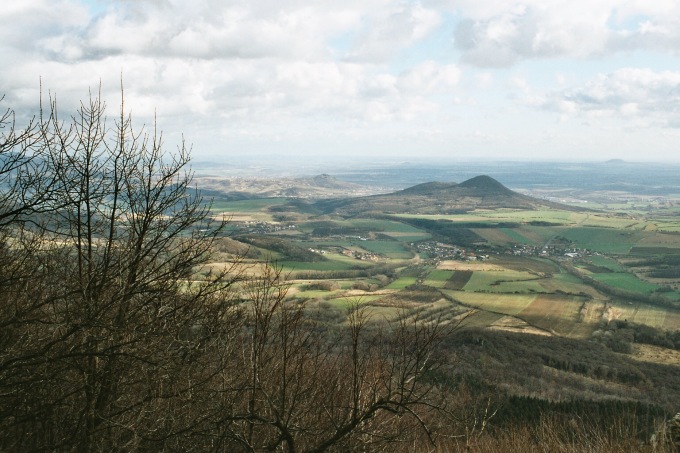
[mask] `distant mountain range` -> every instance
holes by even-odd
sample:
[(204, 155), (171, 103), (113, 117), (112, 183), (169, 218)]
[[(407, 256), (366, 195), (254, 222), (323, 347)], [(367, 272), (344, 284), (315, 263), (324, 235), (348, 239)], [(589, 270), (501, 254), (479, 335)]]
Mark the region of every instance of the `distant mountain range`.
[(194, 180), (196, 184), (206, 196), (222, 199), (229, 199), (234, 200), (252, 198), (276, 198), (280, 197), (291, 198), (318, 199), (370, 195), (381, 191), (374, 186), (369, 186), (343, 181), (327, 174), (321, 174), (313, 177), (295, 178), (236, 177), (204, 176), (196, 176)]
[(365, 186), (340, 180), (328, 174), (322, 174), (313, 177), (301, 178), (239, 178), (197, 177), (195, 181), (205, 196), (223, 200), (236, 200), (258, 198), (290, 198), (296, 200), (290, 208), (297, 210), (307, 210), (319, 214), (335, 214), (345, 216), (395, 214), (451, 214), (467, 212), (477, 209), (518, 209), (529, 210), (545, 208), (553, 208), (575, 210), (576, 208), (524, 195), (509, 189), (492, 177), (484, 175), (476, 176), (460, 183), (450, 182), (427, 182), (404, 189), (387, 193), (375, 193), (379, 190), (374, 186)]
[(486, 175), (471, 178), (461, 183), (430, 182), (417, 185), (397, 192), (361, 197), (317, 201), (315, 205), (318, 210), (324, 213), (350, 216), (372, 214), (451, 214), (467, 212), (477, 209), (520, 209), (529, 210), (547, 208), (574, 209), (567, 206), (523, 195), (509, 189), (496, 180)]

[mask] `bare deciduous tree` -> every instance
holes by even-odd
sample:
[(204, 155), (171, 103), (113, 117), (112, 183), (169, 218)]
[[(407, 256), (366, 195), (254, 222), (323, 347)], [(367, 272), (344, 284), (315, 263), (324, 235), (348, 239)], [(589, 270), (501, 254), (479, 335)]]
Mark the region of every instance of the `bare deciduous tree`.
[[(100, 96), (95, 94), (67, 121), (60, 120), (54, 101), (50, 101), (48, 114), (22, 132), (3, 135), (0, 152), (12, 157), (0, 177), (2, 198), (22, 200), (0, 217), (2, 289), (0, 296), (0, 444), (2, 450), (63, 450), (96, 451), (127, 450), (270, 451), (307, 452), (373, 450), (414, 438), (432, 441), (430, 418), (440, 405), (440, 395), (430, 377), (437, 345), (448, 331), (441, 322), (401, 315), (396, 322), (375, 322), (366, 309), (356, 306), (348, 313), (347, 324), (329, 327), (313, 321), (305, 306), (287, 299), (288, 284), (280, 269), (267, 264), (246, 279), (244, 263), (236, 256), (233, 265), (201, 281), (194, 281), (195, 272), (208, 263), (214, 243), (225, 223), (211, 220), (210, 207), (192, 185), (188, 151), (182, 143), (175, 153), (165, 153), (161, 134), (155, 130), (136, 132), (122, 105), (115, 121), (108, 123)], [(39, 165), (41, 177), (32, 177)]]
[(403, 317), (395, 324), (373, 323), (366, 309), (357, 306), (350, 310), (347, 325), (330, 332), (313, 323), (305, 313), (305, 307), (286, 300), (287, 283), (280, 269), (266, 265), (258, 279), (249, 282), (246, 292), (249, 303), (241, 343), (242, 349), (233, 360), (241, 360), (238, 369), (244, 372), (225, 375), (221, 404), (214, 410), (226, 445), (248, 451), (350, 451), (360, 448), (376, 449), (412, 435), (413, 431), (399, 429), (414, 422), (427, 434), (429, 425), (421, 415), (430, 412), (438, 403), (431, 392), (433, 384), (427, 380), (428, 373), (435, 364), (432, 355), (446, 330), (440, 322), (427, 323), (417, 317)]
[[(11, 322), (12, 330), (5, 335), (0, 353), (0, 385), (3, 410), (0, 417), (5, 448), (61, 448), (72, 445), (84, 451), (103, 450), (152, 438), (170, 437), (185, 428), (179, 419), (148, 421), (146, 414), (159, 398), (181, 400), (183, 392), (189, 392), (203, 384), (192, 380), (187, 364), (191, 356), (205, 353), (205, 344), (221, 337), (233, 326), (226, 321), (232, 308), (225, 288), (240, 277), (235, 267), (207, 282), (195, 283), (190, 280), (194, 267), (207, 262), (213, 241), (224, 223), (211, 221), (209, 207), (192, 187), (192, 173), (186, 169), (190, 156), (183, 144), (175, 154), (164, 154), (161, 134), (135, 133), (121, 106), (121, 115), (110, 130), (106, 124), (105, 107), (99, 96), (90, 99), (69, 122), (61, 122), (52, 103), (50, 116), (35, 127), (40, 136), (31, 145), (38, 147), (41, 164), (52, 182), (42, 201), (50, 199), (50, 210), (32, 218), (32, 232), (17, 236), (21, 224), (8, 223), (4, 231), (22, 239), (4, 247), (6, 254), (21, 258), (29, 237), (40, 238), (27, 259), (22, 288), (12, 285), (12, 297), (3, 297), (3, 322)], [(23, 178), (6, 193), (34, 193), (33, 180)], [(15, 161), (17, 165), (30, 165), (31, 157)], [(8, 171), (21, 174), (23, 166)], [(13, 260), (15, 271), (20, 263)]]

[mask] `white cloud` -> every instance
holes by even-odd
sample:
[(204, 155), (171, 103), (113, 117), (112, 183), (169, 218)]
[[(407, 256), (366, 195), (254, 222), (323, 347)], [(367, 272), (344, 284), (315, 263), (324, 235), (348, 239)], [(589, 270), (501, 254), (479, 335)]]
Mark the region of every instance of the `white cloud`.
[(494, 81), (494, 77), (492, 73), (488, 72), (484, 72), (476, 75), (475, 76), (476, 83), (479, 88), (484, 89), (488, 89), (493, 85)]
[(546, 97), (541, 104), (544, 108), (574, 115), (582, 114), (591, 117), (598, 117), (647, 119), (647, 126), (655, 125), (668, 126), (675, 124), (680, 117), (680, 72), (674, 71), (656, 72), (648, 69), (624, 68), (608, 74), (601, 74), (582, 86), (554, 93)]
[(665, 0), (652, 2), (635, 0), (556, 0), (548, 2), (543, 0), (508, 1), (502, 0), (480, 2), (473, 0), (452, 0), (450, 7), (459, 14), (460, 20), (455, 32), (455, 42), (465, 62), (482, 67), (498, 67), (511, 65), (526, 59), (540, 59), (562, 57), (583, 59), (602, 56), (608, 53), (641, 49), (652, 49), (677, 54), (680, 44), (680, 2)]
[(398, 86), (414, 94), (426, 95), (441, 90), (454, 87), (458, 84), (461, 78), (461, 70), (455, 65), (442, 65), (433, 61), (426, 61), (411, 69), (400, 76)]
[[(668, 127), (678, 124), (676, 73), (661, 70), (675, 68), (680, 41), (680, 3), (675, 0), (484, 0), (231, 0), (115, 0), (22, 0), (0, 7), (0, 94), (7, 95), (2, 106), (10, 106), (26, 116), (36, 112), (40, 79), (45, 92), (56, 93), (61, 111), (67, 114), (100, 83), (113, 115), (120, 101), (119, 80), (124, 79), (126, 103), (137, 122), (150, 123), (156, 111), (161, 129), (185, 132), (189, 140), (201, 143), (196, 152), (215, 151), (234, 141), (241, 143), (312, 148), (311, 142), (340, 149), (344, 139), (368, 144), (407, 143), (415, 150), (421, 140), (433, 146), (437, 140), (444, 149), (474, 129), (488, 131), (489, 142), (504, 150), (513, 137), (532, 143), (530, 137), (547, 124), (556, 125), (555, 117), (620, 126)], [(637, 69), (627, 58), (634, 53), (654, 63), (651, 70)], [(618, 63), (598, 66), (592, 62), (611, 61), (614, 54)]]
[(472, 64), (489, 67), (510, 65), (526, 58), (548, 58), (560, 56), (585, 57), (601, 53), (606, 45), (607, 37), (607, 22), (611, 8), (601, 2), (589, 2), (587, 14), (583, 14), (581, 9), (584, 5), (578, 1), (529, 1), (525, 2), (507, 2), (505, 8), (480, 11), (470, 17), (465, 14), (468, 10), (462, 12), (463, 19), (456, 30), (456, 47), (463, 52), (463, 60)]
[[(387, 65), (389, 56), (426, 38), (441, 23), (439, 12), (408, 2), (397, 4), (387, 0), (364, 0), (304, 2), (300, 0), (272, 1), (266, 0), (225, 2), (214, 0), (187, 2), (178, 0), (102, 3), (94, 14), (76, 0), (61, 0), (55, 5), (44, 0), (28, 0), (0, 10), (0, 23), (6, 37), (24, 37), (5, 40), (0, 47), (0, 55), (12, 56), (0, 79), (0, 92), (8, 93), (6, 100), (15, 109), (36, 112), (40, 77), (45, 91), (55, 92), (62, 110), (70, 112), (87, 93), (101, 82), (104, 96), (112, 108), (118, 105), (121, 74), (124, 80), (126, 102), (138, 119), (148, 123), (156, 111), (163, 127), (195, 128), (236, 131), (272, 127), (305, 118), (317, 123), (359, 122), (408, 121), (425, 112), (437, 111), (439, 104), (428, 97), (454, 88), (461, 77), (456, 65), (427, 61), (395, 74)], [(347, 50), (348, 60), (338, 59), (331, 44), (334, 38), (345, 33), (355, 37)]]
[(385, 9), (379, 14), (364, 20), (364, 27), (359, 33), (353, 48), (349, 53), (348, 58), (357, 61), (383, 61), (391, 57), (397, 52), (425, 38), (439, 26), (442, 22), (440, 13), (434, 10), (424, 8), (419, 4), (398, 3), (394, 9)]

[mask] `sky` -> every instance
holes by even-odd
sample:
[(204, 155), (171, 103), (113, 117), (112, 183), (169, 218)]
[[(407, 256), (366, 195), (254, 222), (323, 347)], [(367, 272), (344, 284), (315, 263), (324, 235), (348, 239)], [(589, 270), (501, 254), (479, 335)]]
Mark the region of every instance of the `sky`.
[(419, 1), (357, 0), (10, 0), (0, 3), (0, 95), (4, 95), (0, 107), (14, 109), (20, 122), (37, 113), (41, 95), (56, 98), (61, 116), (74, 112), (80, 101), (100, 89), (113, 118), (120, 108), (122, 79), (125, 105), (137, 128), (156, 122), (171, 149), (184, 137), (192, 146), (193, 159), (223, 161), (246, 159), (328, 162), (346, 161), (583, 160), (680, 161), (680, 0), (423, 0)]

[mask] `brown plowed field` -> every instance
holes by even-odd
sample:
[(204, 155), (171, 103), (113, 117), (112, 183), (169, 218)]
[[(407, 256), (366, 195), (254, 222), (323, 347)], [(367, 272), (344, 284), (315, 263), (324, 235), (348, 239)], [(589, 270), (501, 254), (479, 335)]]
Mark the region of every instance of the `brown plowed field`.
[(445, 289), (462, 290), (467, 283), (473, 275), (473, 271), (467, 270), (456, 270), (450, 278), (446, 282), (444, 286)]

